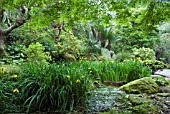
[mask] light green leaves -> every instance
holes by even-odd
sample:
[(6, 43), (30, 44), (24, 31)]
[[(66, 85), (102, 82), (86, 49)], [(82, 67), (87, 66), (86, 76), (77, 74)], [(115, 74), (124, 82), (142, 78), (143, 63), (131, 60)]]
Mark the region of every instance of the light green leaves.
[[(84, 0), (78, 0), (80, 1), (74, 0), (57, 0), (59, 1), (51, 0), (12, 0), (14, 1), (1, 0), (0, 3), (0, 7), (4, 8), (7, 10), (13, 10), (18, 7), (21, 6), (31, 7), (32, 10), (38, 10), (38, 12), (36, 13), (32, 13), (32, 22), (31, 26), (36, 27), (40, 27), (45, 25), (48, 26), (53, 19), (57, 22), (61, 22), (63, 21), (67, 23), (67, 25), (72, 26), (73, 23), (78, 23), (76, 22), (83, 23), (89, 21), (95, 21), (100, 20), (105, 24), (109, 24), (113, 22), (113, 20), (118, 23), (120, 23), (124, 25), (130, 25), (129, 21), (133, 21), (137, 23), (137, 28), (141, 28), (144, 31), (150, 31), (154, 26), (159, 24), (164, 21), (169, 21), (170, 19), (170, 10), (169, 12), (170, 2), (168, 1), (164, 2), (152, 0), (139, 0), (141, 1), (133, 0), (111, 0), (103, 1), (99, 2), (98, 0), (94, 1)], [(114, 13), (116, 14), (113, 18), (112, 14)], [(141, 9), (143, 10), (138, 10)], [(35, 25), (37, 26), (32, 26)]]

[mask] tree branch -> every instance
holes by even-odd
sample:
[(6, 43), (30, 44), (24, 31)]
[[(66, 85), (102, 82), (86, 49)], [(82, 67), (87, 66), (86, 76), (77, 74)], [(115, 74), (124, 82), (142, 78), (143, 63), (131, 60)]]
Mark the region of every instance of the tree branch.
[(23, 25), (24, 23), (28, 22), (31, 17), (30, 10), (30, 8), (28, 8), (27, 16), (24, 20), (24, 16), (26, 8), (22, 7), (20, 7), (20, 14), (18, 18), (16, 20), (15, 24), (14, 24), (1, 32), (5, 35), (6, 35), (12, 31), (13, 29), (18, 28), (18, 27)]
[(4, 9), (0, 9), (0, 23), (2, 23), (3, 15)]

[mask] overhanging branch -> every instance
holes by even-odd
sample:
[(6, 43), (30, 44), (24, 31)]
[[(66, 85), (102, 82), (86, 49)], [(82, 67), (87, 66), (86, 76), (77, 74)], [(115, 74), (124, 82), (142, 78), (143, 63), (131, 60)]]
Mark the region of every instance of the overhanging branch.
[(6, 35), (12, 31), (13, 29), (18, 28), (18, 27), (23, 25), (24, 23), (28, 22), (31, 17), (30, 11), (30, 7), (29, 9), (28, 7), (27, 16), (25, 19), (24, 16), (26, 9), (25, 7), (20, 7), (20, 14), (16, 20), (15, 24), (14, 24), (6, 29), (5, 29), (1, 32), (5, 35)]

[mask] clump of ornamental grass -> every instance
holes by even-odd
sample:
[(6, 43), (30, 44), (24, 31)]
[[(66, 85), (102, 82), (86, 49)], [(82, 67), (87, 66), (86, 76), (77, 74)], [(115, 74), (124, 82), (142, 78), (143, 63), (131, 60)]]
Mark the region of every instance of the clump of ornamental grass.
[(144, 64), (138, 61), (130, 60), (126, 60), (123, 62), (118, 62), (110, 61), (106, 61), (101, 63), (101, 68), (102, 68), (99, 73), (102, 82), (105, 81), (117, 81), (115, 82), (120, 81), (129, 82), (139, 78), (151, 76), (151, 69), (149, 67), (142, 65)]
[(23, 107), (26, 112), (31, 112), (39, 110), (40, 111), (51, 111), (62, 110), (62, 112), (67, 110), (68, 111), (75, 109), (76, 106), (84, 106), (87, 95), (88, 89), (91, 84), (91, 79), (87, 70), (81, 64), (67, 63), (63, 63), (46, 65), (40, 64), (36, 65), (31, 63), (27, 64), (25, 64), (22, 68), (20, 75), (22, 75), (22, 77), (19, 82), (22, 95), (21, 98), (24, 103), (24, 107)]

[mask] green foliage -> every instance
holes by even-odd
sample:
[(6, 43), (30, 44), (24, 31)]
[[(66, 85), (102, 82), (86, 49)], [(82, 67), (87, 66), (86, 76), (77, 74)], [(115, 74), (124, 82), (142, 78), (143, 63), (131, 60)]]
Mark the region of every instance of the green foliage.
[(168, 85), (169, 84), (169, 80), (168, 82), (165, 78), (166, 77), (158, 76), (153, 78), (156, 83), (159, 84), (160, 84), (160, 83), (164, 85)]
[[(66, 1), (58, 0), (59, 1), (51, 0), (38, 0), (32, 1), (28, 0), (28, 1), (19, 0), (11, 1), (1, 0), (0, 3), (0, 7), (6, 10), (10, 10), (15, 11), (21, 6), (25, 6), (31, 8), (32, 19), (29, 23), (29, 26), (34, 26), (34, 28), (40, 28), (40, 26), (48, 26), (52, 21), (57, 22), (66, 22), (69, 26), (73, 24), (74, 23), (81, 22), (85, 22), (95, 20), (100, 20), (106, 25), (110, 23), (114, 20), (118, 23), (121, 23), (125, 25), (129, 25), (129, 22), (133, 22), (137, 23), (136, 29), (137, 28), (139, 28), (146, 32), (151, 31), (154, 26), (159, 24), (163, 22), (164, 21), (169, 21), (170, 17), (169, 16), (169, 5), (170, 7), (169, 1), (152, 1), (154, 0), (148, 1), (144, 0), (138, 1), (118, 0), (116, 1), (110, 0), (104, 1), (100, 1), (78, 0), (80, 1), (72, 0), (64, 0)], [(138, 10), (138, 14), (134, 13), (134, 9)]]
[[(91, 85), (92, 78), (98, 79), (101, 78), (101, 81), (107, 80), (112, 81), (123, 81), (128, 82), (142, 77), (149, 76), (151, 73), (147, 65), (154, 71), (160, 68), (166, 68), (165, 64), (154, 59), (153, 51), (147, 48), (155, 49), (159, 41), (158, 36), (158, 32), (154, 27), (164, 21), (169, 21), (169, 6), (170, 8), (169, 0), (165, 2), (163, 1), (149, 1), (143, 0), (139, 1), (127, 0), (115, 0), (117, 1), (109, 0), (105, 1), (73, 0), (33, 0), (12, 0), (14, 1), (6, 0), (0, 0), (0, 9), (4, 9), (6, 14), (9, 10), (13, 16), (10, 18), (5, 14), (2, 20), (3, 26), (1, 27), (6, 29), (7, 25), (6, 21), (8, 17), (11, 21), (11, 24), (14, 24), (19, 13), (19, 7), (24, 6), (32, 9), (31, 10), (32, 18), (24, 27), (12, 32), (12, 34), (5, 40), (11, 42), (6, 44), (6, 56), (4, 57), (2, 62), (13, 64), (19, 64), (26, 60), (25, 59), (27, 54), (28, 60), (29, 61), (37, 64), (28, 64), (24, 66), (20, 72), (19, 77), (15, 78), (13, 75), (14, 71), (7, 72), (2, 69), (0, 69), (0, 95), (0, 110), (4, 112), (17, 112), (21, 110), (20, 107), (24, 108), (22, 112), (26, 110), (28, 112), (40, 110), (40, 111), (73, 110), (75, 107), (84, 105), (88, 90)], [(97, 42), (98, 39), (92, 39), (86, 40), (86, 44), (85, 44), (83, 35), (77, 38), (67, 33), (61, 35), (56, 45), (53, 36), (53, 30), (46, 29), (51, 23), (56, 22), (60, 23), (62, 22), (69, 28), (75, 23), (82, 23), (95, 20), (98, 20), (102, 22), (105, 27), (114, 20), (118, 23), (119, 22), (124, 25), (129, 25), (126, 27), (118, 27), (115, 32), (115, 36), (111, 38), (113, 45), (113, 49), (116, 53), (129, 50), (135, 48), (135, 59), (139, 57), (144, 61), (124, 61), (125, 59), (129, 59), (133, 55), (123, 53), (119, 55), (117, 60), (125, 62), (115, 62), (105, 61), (101, 62), (95, 61), (83, 61), (72, 63), (62, 63), (49, 65), (48, 63), (51, 59), (50, 52), (54, 60), (54, 61), (65, 60), (74, 61), (78, 59), (83, 55), (88, 55), (87, 52), (94, 52), (99, 53), (100, 47)], [(164, 43), (162, 38), (160, 46), (165, 49), (163, 57), (169, 60), (169, 47), (165, 47)], [(107, 39), (112, 32), (105, 30), (102, 39)], [(150, 32), (147, 37), (143, 32)], [(23, 52), (24, 47), (29, 45), (29, 47)], [(147, 47), (141, 49), (141, 47)]]
[(0, 67), (0, 77), (2, 77), (5, 72), (5, 68), (4, 67)]
[(166, 59), (164, 60), (166, 63), (170, 63), (170, 44), (169, 46), (170, 42), (170, 33), (162, 33), (164, 34), (160, 34), (160, 43), (157, 48), (158, 52), (159, 55), (160, 53), (161, 57), (162, 58)]
[(115, 41), (111, 43), (113, 43), (112, 50), (114, 50), (115, 53), (119, 53), (119, 52), (132, 50), (134, 48), (141, 48), (143, 47), (148, 48), (155, 49), (159, 43), (158, 29), (157, 31), (157, 29), (153, 30), (150, 34), (147, 35), (143, 33), (144, 32), (139, 29), (136, 29), (132, 27), (128, 26), (121, 26), (119, 25), (115, 27), (115, 36), (117, 40), (113, 40)]
[(14, 74), (18, 74), (19, 69), (20, 70), (18, 66), (10, 65), (2, 65), (0, 68), (0, 77), (6, 76), (10, 76)]
[(132, 60), (127, 60), (123, 62), (116, 62), (108, 60), (102, 61), (89, 61), (84, 59), (80, 61), (83, 67), (92, 75), (94, 79), (101, 79), (102, 82), (107, 80), (108, 81), (120, 81), (129, 82), (139, 78), (146, 77), (151, 75), (151, 70), (150, 68), (146, 66), (142, 63), (138, 61)]
[(152, 60), (150, 59), (155, 59), (155, 53), (152, 49), (148, 48), (145, 48), (144, 47), (137, 49), (138, 48), (133, 48), (132, 50), (135, 58), (139, 58), (143, 60), (149, 59)]
[(57, 50), (53, 51), (53, 57), (55, 61), (58, 61), (63, 59), (67, 61), (69, 60), (70, 61), (74, 61), (79, 58), (83, 55), (85, 54), (86, 49), (83, 41), (78, 39), (79, 38), (75, 37), (74, 36), (67, 33), (64, 33), (60, 35), (60, 40), (56, 45), (56, 49)]
[(26, 58), (26, 54), (24, 52), (25, 47), (28, 47), (31, 43), (40, 42), (45, 47), (45, 51), (51, 51), (55, 49), (55, 45), (53, 35), (54, 37), (54, 30), (52, 29), (47, 29), (49, 30), (44, 29), (32, 30), (33, 29), (26, 27), (28, 26), (23, 26), (11, 32), (9, 35), (5, 40), (6, 43), (5, 48), (5, 52), (6, 52), (1, 62), (7, 64), (20, 64), (24, 62)]
[(21, 111), (20, 104), (20, 94), (18, 88), (18, 84), (16, 83), (18, 79), (19, 76), (17, 75), (18, 71), (18, 68), (17, 67), (9, 66), (1, 66), (0, 69), (0, 95), (1, 93), (0, 98), (0, 107), (1, 113), (7, 112), (11, 113), (15, 112), (19, 112)]
[[(168, 7), (170, 6), (170, 2), (169, 1), (165, 2), (159, 1), (151, 1), (149, 4), (148, 8), (144, 11), (144, 12), (139, 18), (140, 21), (139, 24), (141, 26), (145, 25), (145, 29), (144, 26), (142, 29), (144, 29), (152, 30), (154, 26), (159, 24), (162, 23), (162, 20), (169, 21), (169, 16), (165, 16), (170, 13), (169, 12), (169, 11)], [(158, 18), (158, 16), (161, 16), (161, 18)], [(165, 15), (163, 14), (167, 14)], [(158, 7), (160, 8), (157, 8)]]
[(43, 65), (41, 64), (37, 66), (37, 65), (29, 63), (22, 67), (20, 74), (22, 77), (19, 81), (19, 83), (22, 95), (21, 99), (24, 101), (24, 105), (28, 113), (29, 112), (34, 111), (30, 109), (39, 110), (49, 110), (51, 111), (62, 110), (62, 112), (66, 110), (72, 110), (78, 106), (83, 105), (85, 101), (87, 92), (91, 81), (90, 82), (91, 79), (87, 71), (83, 66), (81, 63), (64, 63), (47, 65)]
[(2, 60), (2, 63), (9, 64), (18, 65), (24, 62), (25, 62), (26, 56), (24, 52), (25, 46), (24, 45), (19, 43), (18, 41), (16, 44), (8, 45), (8, 47), (7, 47), (5, 55)]
[(27, 27), (27, 26), (23, 26), (19, 28), (14, 30), (10, 33), (8, 38), (6, 39), (7, 41), (6, 40), (7, 43), (5, 44), (9, 44), (6, 46), (11, 45), (16, 45), (17, 41), (19, 43), (21, 43), (27, 46), (34, 41), (39, 40), (38, 33), (36, 36), (36, 33), (35, 35), (36, 31), (34, 31), (30, 28)]
[(50, 28), (44, 28), (34, 29), (30, 27), (29, 27), (26, 25), (14, 30), (10, 33), (8, 38), (6, 39), (7, 45), (8, 43), (7, 48), (9, 44), (10, 45), (16, 45), (17, 43), (21, 43), (25, 45), (26, 46), (31, 45), (29, 44), (34, 43), (38, 41), (39, 42), (45, 46), (47, 51), (49, 51), (52, 46), (51, 45), (52, 42), (54, 46), (54, 29)]
[(148, 66), (152, 69), (152, 73), (153, 73), (158, 70), (161, 69), (169, 67), (164, 63), (158, 60), (156, 60), (154, 51), (153, 50), (149, 48), (143, 48), (145, 47), (137, 49), (135, 47), (133, 50), (134, 58), (138, 61), (139, 61), (143, 63), (147, 66)]
[(20, 111), (19, 104), (20, 106), (20, 100), (19, 102), (20, 95), (21, 94), (17, 92), (13, 92), (14, 89), (15, 91), (17, 85), (16, 85), (15, 81), (12, 81), (11, 77), (6, 77), (2, 78), (1, 76), (0, 85), (1, 83), (0, 92), (0, 107), (1, 113), (4, 112), (11, 112), (11, 113)]
[(83, 40), (87, 50), (86, 54), (89, 56), (97, 56), (101, 54), (101, 45), (97, 37), (99, 37), (98, 33), (95, 29), (93, 32), (92, 28), (92, 24), (90, 23), (86, 23), (83, 25), (82, 26), (79, 22), (79, 24), (74, 24), (72, 29), (74, 36), (76, 36), (78, 39)]
[[(112, 28), (108, 27), (104, 27), (104, 26), (100, 24), (96, 24), (94, 27), (98, 30), (97, 31), (101, 32), (101, 41), (106, 40), (108, 40), (109, 36), (110, 38), (113, 33), (111, 32), (113, 31)], [(100, 40), (100, 39), (99, 38), (99, 40)]]
[(117, 2), (122, 4), (120, 5), (117, 4), (112, 6), (114, 8), (112, 9), (117, 8), (117, 10), (116, 10), (118, 14), (116, 16), (114, 20), (118, 23), (121, 23), (125, 25), (131, 25), (131, 23), (135, 23), (135, 25), (134, 27), (143, 31), (146, 33), (148, 33), (152, 31), (155, 26), (160, 24), (164, 21), (168, 22), (170, 17), (166, 14), (169, 14), (169, 10), (168, 8), (170, 5), (170, 4), (169, 0), (167, 1), (163, 1), (157, 0), (159, 1), (151, 0), (147, 1), (145, 0), (135, 1), (131, 1), (121, 0)]
[(108, 61), (101, 63), (102, 67), (101, 71), (99, 73), (100, 77), (101, 75), (101, 79), (102, 83), (104, 81), (120, 81), (129, 82), (139, 78), (151, 76), (151, 71), (149, 67), (145, 67), (141, 62), (131, 60), (127, 60), (121, 63), (122, 62), (116, 62)]
[(95, 56), (98, 57), (101, 53), (101, 47), (102, 49), (101, 44), (98, 44), (100, 43), (95, 40), (97, 39), (88, 39), (83, 42), (87, 45), (85, 45), (87, 50), (86, 54), (91, 56)]
[(143, 61), (146, 66), (148, 66), (152, 69), (152, 73), (153, 73), (158, 70), (164, 69), (165, 68), (169, 68), (167, 67), (169, 66), (161, 61), (154, 59), (147, 59)]
[(134, 56), (132, 53), (128, 52), (121, 52), (116, 54), (116, 59), (114, 60), (118, 61), (123, 62), (123, 61), (128, 59), (132, 59)]
[(28, 58), (26, 59), (30, 62), (37, 63), (40, 63), (38, 62), (46, 64), (49, 63), (47, 61), (49, 60), (50, 62), (51, 58), (50, 53), (48, 52), (44, 52), (45, 48), (44, 49), (43, 45), (38, 42), (34, 43), (36, 44), (30, 44), (28, 48), (25, 50), (25, 54), (26, 54)]
[[(22, 67), (13, 74), (3, 75), (3, 80), (0, 81), (0, 83), (4, 84), (0, 89), (3, 94), (0, 98), (0, 102), (2, 102), (2, 106), (0, 105), (4, 112), (8, 112), (8, 110), (15, 112), (22, 112), (49, 111), (68, 111), (73, 110), (80, 106), (84, 106), (87, 96), (87, 92), (94, 87), (93, 82), (94, 79), (104, 81), (121, 81), (128, 82), (140, 78), (151, 75), (151, 70), (140, 62), (131, 60), (122, 62), (104, 61), (88, 61), (85, 57), (84, 60), (80, 60), (79, 62), (64, 63), (62, 62), (55, 64), (50, 64), (38, 63), (40, 64), (29, 63), (23, 64)], [(7, 99), (11, 101), (7, 103)], [(5, 97), (4, 94), (8, 94)], [(6, 106), (6, 108), (3, 107)]]
[(170, 64), (167, 64), (167, 68), (170, 68)]

